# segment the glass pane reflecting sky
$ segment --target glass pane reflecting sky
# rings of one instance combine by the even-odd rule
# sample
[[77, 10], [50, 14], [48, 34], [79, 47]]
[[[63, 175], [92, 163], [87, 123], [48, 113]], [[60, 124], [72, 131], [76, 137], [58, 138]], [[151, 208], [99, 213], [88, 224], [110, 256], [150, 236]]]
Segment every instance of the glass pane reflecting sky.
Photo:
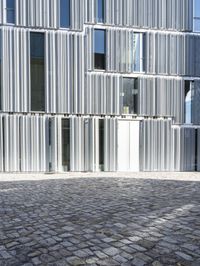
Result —
[[70, 0], [60, 0], [60, 27], [67, 28], [71, 27], [70, 26]]
[[7, 0], [6, 4], [7, 2], [6, 7], [9, 8], [14, 9], [15, 3], [14, 5], [14, 0]]
[[200, 32], [200, 19], [194, 19], [194, 31], [199, 32]]
[[97, 8], [97, 21], [100, 22], [104, 22], [104, 0], [96, 0], [98, 1]]
[[194, 17], [200, 17], [200, 0], [194, 0]]
[[95, 30], [95, 51], [93, 52], [100, 54], [105, 54], [105, 31], [103, 30]]

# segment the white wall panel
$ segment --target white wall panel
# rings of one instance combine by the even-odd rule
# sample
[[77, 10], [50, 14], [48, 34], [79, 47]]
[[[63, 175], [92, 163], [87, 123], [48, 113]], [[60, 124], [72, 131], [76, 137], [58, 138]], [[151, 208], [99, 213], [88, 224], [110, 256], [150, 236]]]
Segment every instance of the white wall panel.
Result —
[[118, 120], [117, 129], [117, 170], [120, 171], [139, 171], [140, 164], [139, 160], [140, 156], [139, 157], [140, 135], [140, 121], [120, 120]]

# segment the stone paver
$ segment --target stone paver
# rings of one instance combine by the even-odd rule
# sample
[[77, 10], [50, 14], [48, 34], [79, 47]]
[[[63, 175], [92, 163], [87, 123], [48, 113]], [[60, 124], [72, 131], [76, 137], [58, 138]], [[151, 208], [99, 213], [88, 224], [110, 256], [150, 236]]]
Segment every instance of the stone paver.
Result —
[[29, 180], [29, 175], [25, 181], [25, 174], [22, 181], [18, 176], [9, 180], [9, 175], [0, 177], [0, 265], [28, 265], [103, 265], [108, 266], [127, 265], [150, 265], [154, 266], [171, 265], [200, 265], [200, 175], [193, 175], [193, 181], [189, 180], [190, 172], [183, 176], [175, 174], [161, 174], [162, 178], [153, 178], [154, 173], [142, 174], [142, 178], [135, 178], [141, 174], [121, 178], [119, 174], [111, 177], [105, 176], [92, 177], [92, 175], [79, 178], [74, 176], [67, 178], [63, 175], [57, 175], [33, 180]]

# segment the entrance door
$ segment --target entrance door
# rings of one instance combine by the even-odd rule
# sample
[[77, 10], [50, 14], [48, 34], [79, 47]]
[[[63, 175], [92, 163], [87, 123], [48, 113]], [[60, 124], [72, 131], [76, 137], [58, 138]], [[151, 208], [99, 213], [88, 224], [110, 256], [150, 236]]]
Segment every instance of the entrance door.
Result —
[[138, 121], [133, 121], [119, 120], [118, 123], [118, 171], [139, 171], [139, 128], [140, 122]]

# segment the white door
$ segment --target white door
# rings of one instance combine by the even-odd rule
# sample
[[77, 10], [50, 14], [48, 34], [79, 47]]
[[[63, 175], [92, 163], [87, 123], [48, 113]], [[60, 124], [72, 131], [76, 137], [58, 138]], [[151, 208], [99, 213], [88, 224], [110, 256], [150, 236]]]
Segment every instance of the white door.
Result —
[[139, 171], [139, 121], [133, 121], [119, 120], [118, 123], [118, 171]]

